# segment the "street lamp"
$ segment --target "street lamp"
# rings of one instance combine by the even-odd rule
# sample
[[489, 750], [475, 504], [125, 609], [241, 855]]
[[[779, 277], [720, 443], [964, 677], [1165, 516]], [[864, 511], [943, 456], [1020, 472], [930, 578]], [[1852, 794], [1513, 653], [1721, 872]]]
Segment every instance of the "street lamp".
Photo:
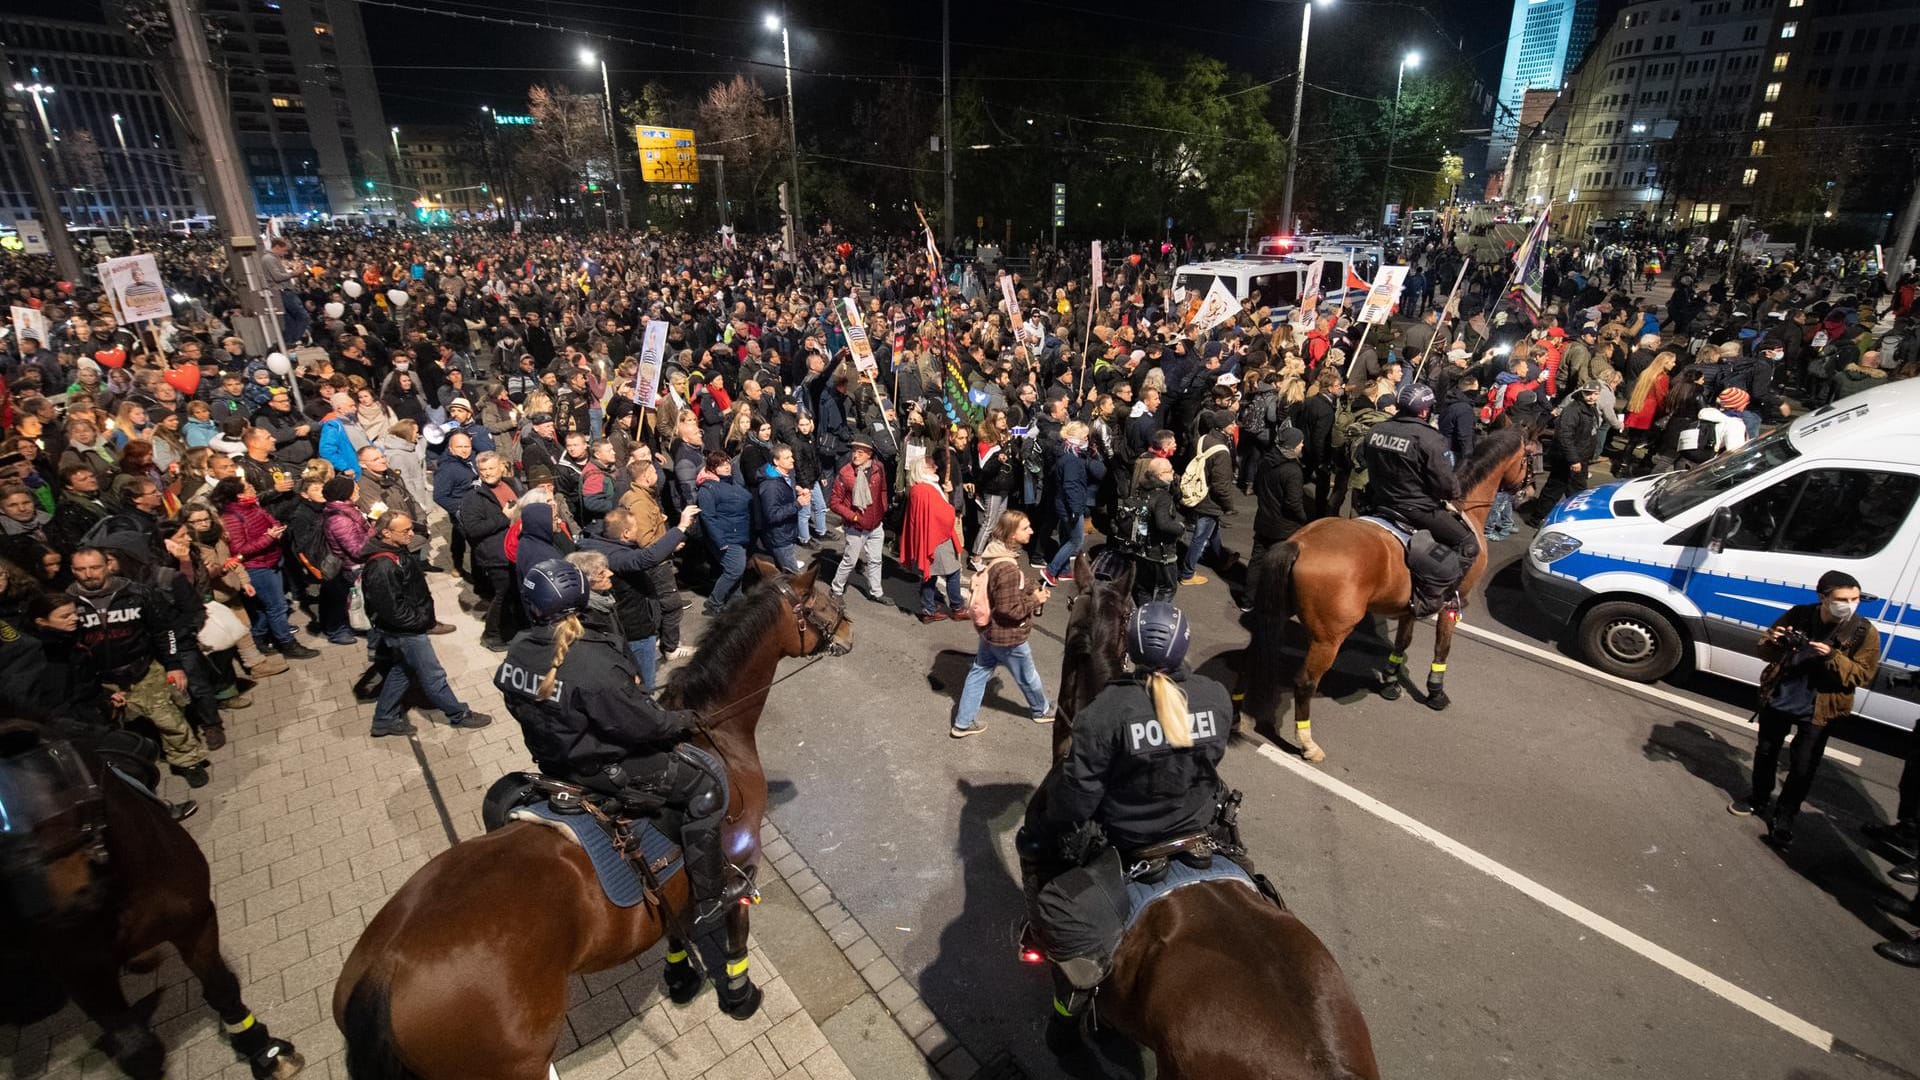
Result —
[[[580, 63], [589, 68], [598, 63], [603, 83], [604, 119], [609, 145], [613, 185], [616, 190], [621, 190], [621, 175], [619, 161], [619, 152], [615, 132], [609, 76], [605, 61], [599, 58], [592, 50], [583, 48], [580, 53]], [[622, 192], [623, 227], [631, 227], [627, 200]], [[603, 216], [610, 226], [610, 218], [605, 218], [605, 200], [602, 199]]]
[[1397, 119], [1402, 87], [1406, 70], [1410, 67], [1418, 68], [1421, 58], [1419, 52], [1408, 52], [1401, 58], [1396, 81], [1396, 91], [1392, 111], [1390, 115], [1390, 134], [1386, 162], [1386, 173], [1383, 179], [1382, 211], [1381, 224], [1384, 228], [1386, 221], [1386, 205], [1392, 189], [1392, 167], [1395, 144], [1397, 136]]
[[1303, 5], [1301, 40], [1295, 78], [1296, 90], [1288, 143], [1288, 158], [1281, 212], [1281, 230], [1284, 235], [1293, 235], [1294, 225], [1291, 209], [1295, 184], [1295, 171], [1299, 155], [1298, 144], [1304, 92], [1308, 42], [1310, 34], [1311, 14], [1316, 3], [1330, 4], [1333, 0], [1307, 0]]
[[54, 87], [36, 81], [31, 83], [14, 82], [12, 86], [15, 92], [31, 94], [39, 117], [46, 135], [48, 150], [53, 150], [54, 133], [47, 112], [43, 96], [52, 96], [56, 92]]
[[794, 230], [794, 242], [797, 247], [801, 216], [799, 194], [797, 125], [795, 119], [795, 112], [789, 29], [779, 16], [769, 13], [764, 18], [763, 24], [767, 30], [780, 32], [782, 42], [787, 104], [787, 115], [792, 153], [790, 186], [788, 206]]

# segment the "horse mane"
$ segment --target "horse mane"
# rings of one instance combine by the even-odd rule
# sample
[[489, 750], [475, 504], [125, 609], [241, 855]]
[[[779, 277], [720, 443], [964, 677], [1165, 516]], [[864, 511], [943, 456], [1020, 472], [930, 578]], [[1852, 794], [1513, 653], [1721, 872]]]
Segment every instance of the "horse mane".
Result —
[[762, 646], [764, 640], [787, 610], [779, 591], [758, 582], [727, 603], [720, 617], [711, 620], [699, 639], [694, 657], [682, 668], [670, 676], [661, 695], [661, 702], [672, 707], [695, 708], [712, 705], [734, 689], [737, 676]]
[[1120, 617], [1124, 611], [1123, 596], [1116, 597], [1119, 588], [1112, 582], [1103, 581], [1097, 584], [1088, 598], [1089, 608], [1088, 618], [1070, 620], [1063, 641], [1063, 652], [1067, 657], [1082, 658], [1093, 666], [1097, 685], [1103, 685], [1119, 672], [1121, 667], [1116, 655], [1117, 650], [1101, 647], [1109, 642], [1098, 636], [1104, 633], [1117, 637], [1124, 634], [1124, 626]]
[[1494, 431], [1477, 441], [1467, 461], [1458, 466], [1456, 475], [1460, 489], [1463, 493], [1472, 489], [1503, 465], [1522, 445], [1525, 436], [1519, 429], [1503, 428]]

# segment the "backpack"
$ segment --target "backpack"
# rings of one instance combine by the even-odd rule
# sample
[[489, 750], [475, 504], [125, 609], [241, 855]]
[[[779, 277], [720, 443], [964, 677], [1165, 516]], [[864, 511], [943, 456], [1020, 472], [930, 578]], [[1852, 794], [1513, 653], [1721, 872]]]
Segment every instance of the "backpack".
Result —
[[1226, 452], [1226, 444], [1216, 444], [1205, 449], [1189, 460], [1178, 481], [1177, 492], [1180, 504], [1189, 508], [1196, 506], [1207, 498], [1210, 490], [1207, 478], [1207, 461], [1216, 454]]
[[984, 631], [992, 622], [992, 613], [988, 593], [988, 584], [993, 564], [989, 564], [974, 574], [971, 583], [967, 610], [973, 625], [977, 631]]
[[289, 530], [290, 548], [293, 554], [312, 578], [319, 581], [329, 581], [339, 576], [343, 568], [342, 562], [326, 545], [324, 527], [317, 526], [311, 529]]

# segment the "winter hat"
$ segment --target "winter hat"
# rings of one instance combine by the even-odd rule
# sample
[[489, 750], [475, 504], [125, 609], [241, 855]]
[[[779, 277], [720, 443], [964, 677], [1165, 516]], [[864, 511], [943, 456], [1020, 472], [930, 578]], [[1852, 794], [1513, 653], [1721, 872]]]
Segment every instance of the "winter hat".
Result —
[[354, 496], [355, 482], [350, 476], [337, 475], [325, 482], [322, 489], [324, 499], [330, 502], [338, 501], [343, 502], [352, 500]]
[[1746, 411], [1751, 399], [1748, 392], [1737, 387], [1729, 387], [1721, 391], [1716, 400], [1718, 407], [1725, 411]]

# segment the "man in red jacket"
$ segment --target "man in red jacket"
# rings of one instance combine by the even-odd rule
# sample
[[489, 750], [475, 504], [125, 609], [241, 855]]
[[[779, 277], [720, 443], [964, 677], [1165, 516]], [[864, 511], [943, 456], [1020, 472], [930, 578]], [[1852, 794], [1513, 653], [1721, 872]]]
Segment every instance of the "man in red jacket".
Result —
[[831, 585], [832, 596], [841, 597], [857, 561], [864, 561], [868, 597], [882, 603], [881, 569], [884, 544], [883, 524], [888, 508], [888, 494], [884, 468], [875, 460], [874, 446], [868, 441], [857, 437], [851, 441], [851, 459], [836, 475], [829, 497], [829, 508], [843, 520], [846, 548]]

